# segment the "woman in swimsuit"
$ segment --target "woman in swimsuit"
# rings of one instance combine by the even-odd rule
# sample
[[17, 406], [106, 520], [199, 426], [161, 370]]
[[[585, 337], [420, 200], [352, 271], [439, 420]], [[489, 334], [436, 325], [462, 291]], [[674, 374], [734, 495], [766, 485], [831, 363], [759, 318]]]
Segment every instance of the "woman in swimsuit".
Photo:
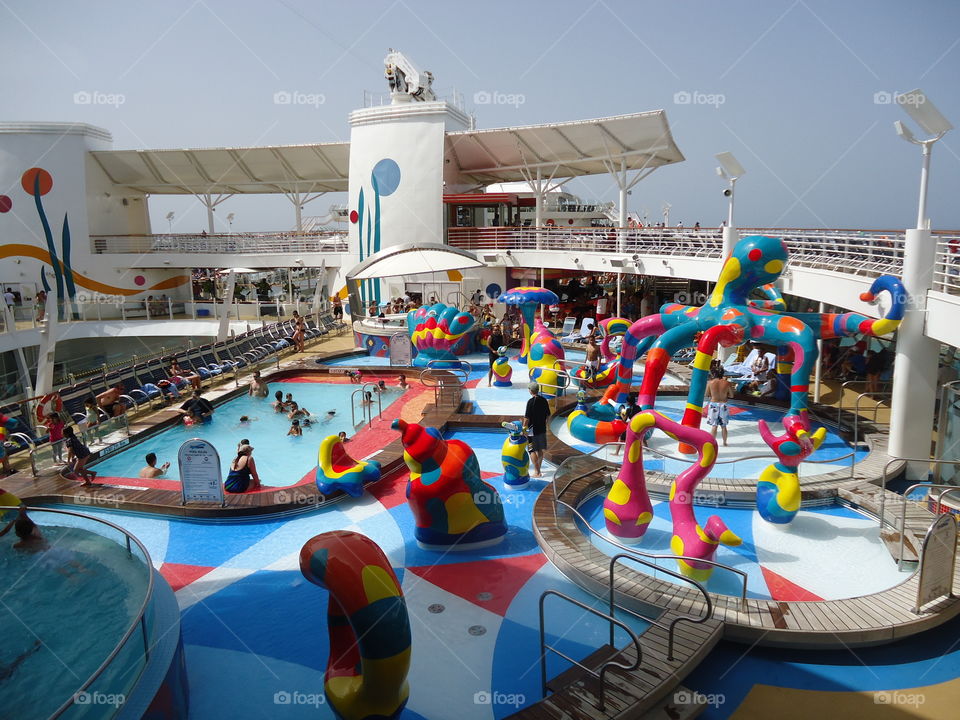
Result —
[[247, 444], [239, 446], [237, 457], [231, 462], [230, 469], [224, 484], [225, 491], [232, 493], [242, 493], [247, 491], [260, 489], [261, 484], [252, 455], [253, 447]]

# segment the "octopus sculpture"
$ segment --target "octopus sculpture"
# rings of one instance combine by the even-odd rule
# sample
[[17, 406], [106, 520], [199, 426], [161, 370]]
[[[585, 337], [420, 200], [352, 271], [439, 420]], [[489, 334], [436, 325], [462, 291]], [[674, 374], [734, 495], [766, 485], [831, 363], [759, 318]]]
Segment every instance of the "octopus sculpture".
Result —
[[475, 326], [475, 319], [469, 312], [460, 312], [456, 306], [438, 303], [431, 305], [425, 305], [407, 313], [408, 334], [417, 354], [413, 361], [413, 366], [420, 367], [430, 366], [441, 368], [460, 367], [460, 361], [457, 356], [467, 354], [472, 351], [472, 336], [470, 332]]
[[[809, 378], [817, 357], [817, 340], [856, 335], [879, 336], [891, 333], [899, 327], [904, 313], [906, 294], [900, 280], [891, 276], [880, 276], [874, 280], [869, 291], [860, 295], [864, 302], [876, 302], [880, 293], [887, 292], [891, 297], [891, 306], [884, 317], [876, 319], [853, 312], [838, 314], [785, 312], [786, 304], [774, 285], [787, 263], [787, 248], [782, 240], [764, 236], [750, 236], [739, 241], [723, 265], [716, 285], [707, 303], [701, 307], [667, 304], [662, 307], [660, 313], [644, 317], [632, 324], [626, 333], [617, 370], [617, 381], [607, 389], [603, 400], [625, 401], [632, 381], [634, 361], [641, 355], [647, 354], [639, 397], [641, 409], [654, 408], [657, 390], [672, 356], [682, 348], [697, 346], [689, 392], [682, 422], [686, 427], [699, 428], [702, 416], [704, 392], [713, 355], [719, 346], [730, 347], [752, 340], [776, 346], [778, 350], [778, 371], [788, 378], [789, 408], [783, 421], [786, 437], [799, 448], [807, 448], [812, 442], [807, 402]], [[748, 296], [758, 289], [765, 299], [753, 299]], [[772, 434], [761, 434], [767, 443], [773, 442]], [[683, 443], [680, 450], [691, 453], [692, 447]], [[807, 455], [789, 452], [794, 457]]]
[[602, 333], [602, 339], [600, 347], [601, 363], [595, 374], [585, 365], [578, 366], [572, 375], [578, 379], [581, 387], [600, 388], [605, 388], [611, 385], [617, 378], [617, 370], [619, 363], [619, 355], [612, 349], [611, 344], [617, 337], [623, 337], [632, 323], [627, 319], [618, 317], [610, 317], [599, 322]]

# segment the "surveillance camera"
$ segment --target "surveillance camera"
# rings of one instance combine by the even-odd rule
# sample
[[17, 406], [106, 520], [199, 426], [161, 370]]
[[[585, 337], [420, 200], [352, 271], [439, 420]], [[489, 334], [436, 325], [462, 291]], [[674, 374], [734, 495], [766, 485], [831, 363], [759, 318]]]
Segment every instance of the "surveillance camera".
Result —
[[574, 258], [573, 261], [574, 264], [578, 264], [580, 262], [579, 258]]
[[729, 188], [727, 188], [723, 190], [723, 196], [726, 197], [730, 197], [732, 194], [732, 190]]

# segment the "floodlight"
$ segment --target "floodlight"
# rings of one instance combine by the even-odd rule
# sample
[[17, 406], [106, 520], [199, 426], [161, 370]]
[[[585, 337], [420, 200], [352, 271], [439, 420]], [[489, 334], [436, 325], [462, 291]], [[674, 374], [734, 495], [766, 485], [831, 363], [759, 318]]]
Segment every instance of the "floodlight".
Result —
[[909, 142], [915, 142], [915, 137], [910, 129], [901, 121], [894, 121], [895, 129], [898, 135]]
[[952, 124], [943, 116], [922, 90], [916, 89], [911, 91], [897, 95], [895, 101], [924, 131], [931, 135], [940, 135], [947, 132], [953, 128]]
[[738, 178], [747, 172], [743, 167], [730, 152], [721, 152], [715, 156], [718, 161], [727, 175], [734, 178]]
[[173, 219], [175, 215], [176, 214], [172, 211], [165, 216], [165, 217], [168, 221]]
[[729, 178], [727, 174], [722, 167], [717, 167], [716, 170], [717, 175], [723, 179], [729, 179]]

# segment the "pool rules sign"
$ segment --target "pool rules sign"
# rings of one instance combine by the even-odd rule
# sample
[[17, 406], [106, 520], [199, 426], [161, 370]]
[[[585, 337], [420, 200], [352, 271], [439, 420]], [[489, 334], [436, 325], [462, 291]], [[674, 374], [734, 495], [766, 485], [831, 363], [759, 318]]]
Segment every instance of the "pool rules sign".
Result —
[[957, 541], [957, 522], [952, 514], [946, 513], [939, 516], [929, 528], [922, 545], [916, 603], [914, 612], [919, 613], [921, 607], [934, 600], [944, 596], [953, 597], [952, 589], [956, 557]]
[[182, 490], [182, 505], [191, 502], [216, 502], [222, 506], [225, 502], [221, 474], [221, 467], [218, 453], [212, 444], [204, 440], [194, 438], [183, 443], [178, 452], [179, 473]]

